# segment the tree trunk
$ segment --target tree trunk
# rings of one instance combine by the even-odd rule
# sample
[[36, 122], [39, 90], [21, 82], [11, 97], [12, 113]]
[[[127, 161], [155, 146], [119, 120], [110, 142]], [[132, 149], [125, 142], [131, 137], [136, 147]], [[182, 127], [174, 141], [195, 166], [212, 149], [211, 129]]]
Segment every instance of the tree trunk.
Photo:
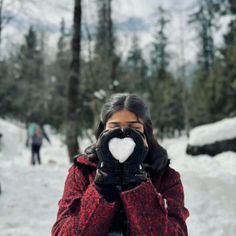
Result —
[[72, 54], [71, 71], [68, 83], [68, 96], [67, 119], [67, 145], [69, 157], [71, 162], [73, 161], [73, 157], [79, 152], [79, 144], [77, 139], [78, 133], [78, 116], [79, 108], [78, 110], [79, 94], [79, 89], [80, 67], [80, 55], [81, 23], [81, 17], [82, 13], [81, 8], [81, 0], [74, 0], [74, 20], [73, 27], [72, 50]]

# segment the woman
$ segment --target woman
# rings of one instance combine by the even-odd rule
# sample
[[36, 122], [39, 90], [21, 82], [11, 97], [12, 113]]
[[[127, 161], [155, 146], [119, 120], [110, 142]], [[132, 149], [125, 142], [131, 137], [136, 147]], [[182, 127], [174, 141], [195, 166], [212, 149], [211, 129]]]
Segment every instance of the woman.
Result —
[[78, 156], [75, 160], [74, 165], [70, 168], [62, 198], [59, 202], [59, 209], [56, 222], [53, 227], [52, 236], [75, 236], [79, 235], [94, 236], [110, 235], [153, 236], [184, 236], [188, 235], [185, 221], [189, 214], [184, 205], [184, 193], [179, 173], [173, 169], [169, 167], [169, 161], [166, 150], [159, 145], [154, 136], [149, 111], [145, 103], [137, 95], [123, 94], [116, 94], [102, 107], [101, 118], [96, 134], [97, 142], [85, 150], [86, 154]]

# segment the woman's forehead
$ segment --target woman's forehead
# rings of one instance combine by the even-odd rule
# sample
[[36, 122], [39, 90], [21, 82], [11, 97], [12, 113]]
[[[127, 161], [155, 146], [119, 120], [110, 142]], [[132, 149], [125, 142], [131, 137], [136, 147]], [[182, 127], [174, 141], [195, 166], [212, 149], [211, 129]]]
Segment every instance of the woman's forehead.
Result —
[[108, 120], [107, 122], [110, 123], [139, 123], [143, 124], [142, 123], [141, 119], [137, 117], [134, 113], [127, 110], [120, 110], [122, 111], [118, 111], [114, 113], [113, 114]]

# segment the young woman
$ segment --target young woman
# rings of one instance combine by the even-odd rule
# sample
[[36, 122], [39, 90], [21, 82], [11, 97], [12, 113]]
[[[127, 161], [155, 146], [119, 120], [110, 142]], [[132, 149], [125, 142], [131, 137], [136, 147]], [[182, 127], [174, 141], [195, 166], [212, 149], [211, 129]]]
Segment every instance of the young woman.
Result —
[[59, 202], [59, 209], [56, 222], [52, 229], [52, 236], [94, 236], [111, 235], [150, 236], [188, 236], [185, 220], [190, 215], [184, 204], [184, 196], [183, 187], [180, 178], [180, 174], [169, 166], [169, 161], [166, 150], [159, 145], [153, 134], [152, 124], [148, 108], [144, 102], [138, 96], [130, 94], [116, 94], [102, 107], [101, 118], [96, 134], [97, 142], [85, 150], [86, 154], [78, 156], [69, 171], [62, 198]]

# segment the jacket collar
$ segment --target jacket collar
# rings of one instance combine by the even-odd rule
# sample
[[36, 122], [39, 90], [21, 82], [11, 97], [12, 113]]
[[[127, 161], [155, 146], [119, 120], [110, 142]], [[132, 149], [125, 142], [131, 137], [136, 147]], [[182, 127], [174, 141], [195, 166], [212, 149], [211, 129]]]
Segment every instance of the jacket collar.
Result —
[[97, 167], [97, 163], [95, 162], [90, 161], [86, 155], [82, 154], [81, 155], [75, 156], [74, 161], [75, 164], [83, 164], [88, 166]]

